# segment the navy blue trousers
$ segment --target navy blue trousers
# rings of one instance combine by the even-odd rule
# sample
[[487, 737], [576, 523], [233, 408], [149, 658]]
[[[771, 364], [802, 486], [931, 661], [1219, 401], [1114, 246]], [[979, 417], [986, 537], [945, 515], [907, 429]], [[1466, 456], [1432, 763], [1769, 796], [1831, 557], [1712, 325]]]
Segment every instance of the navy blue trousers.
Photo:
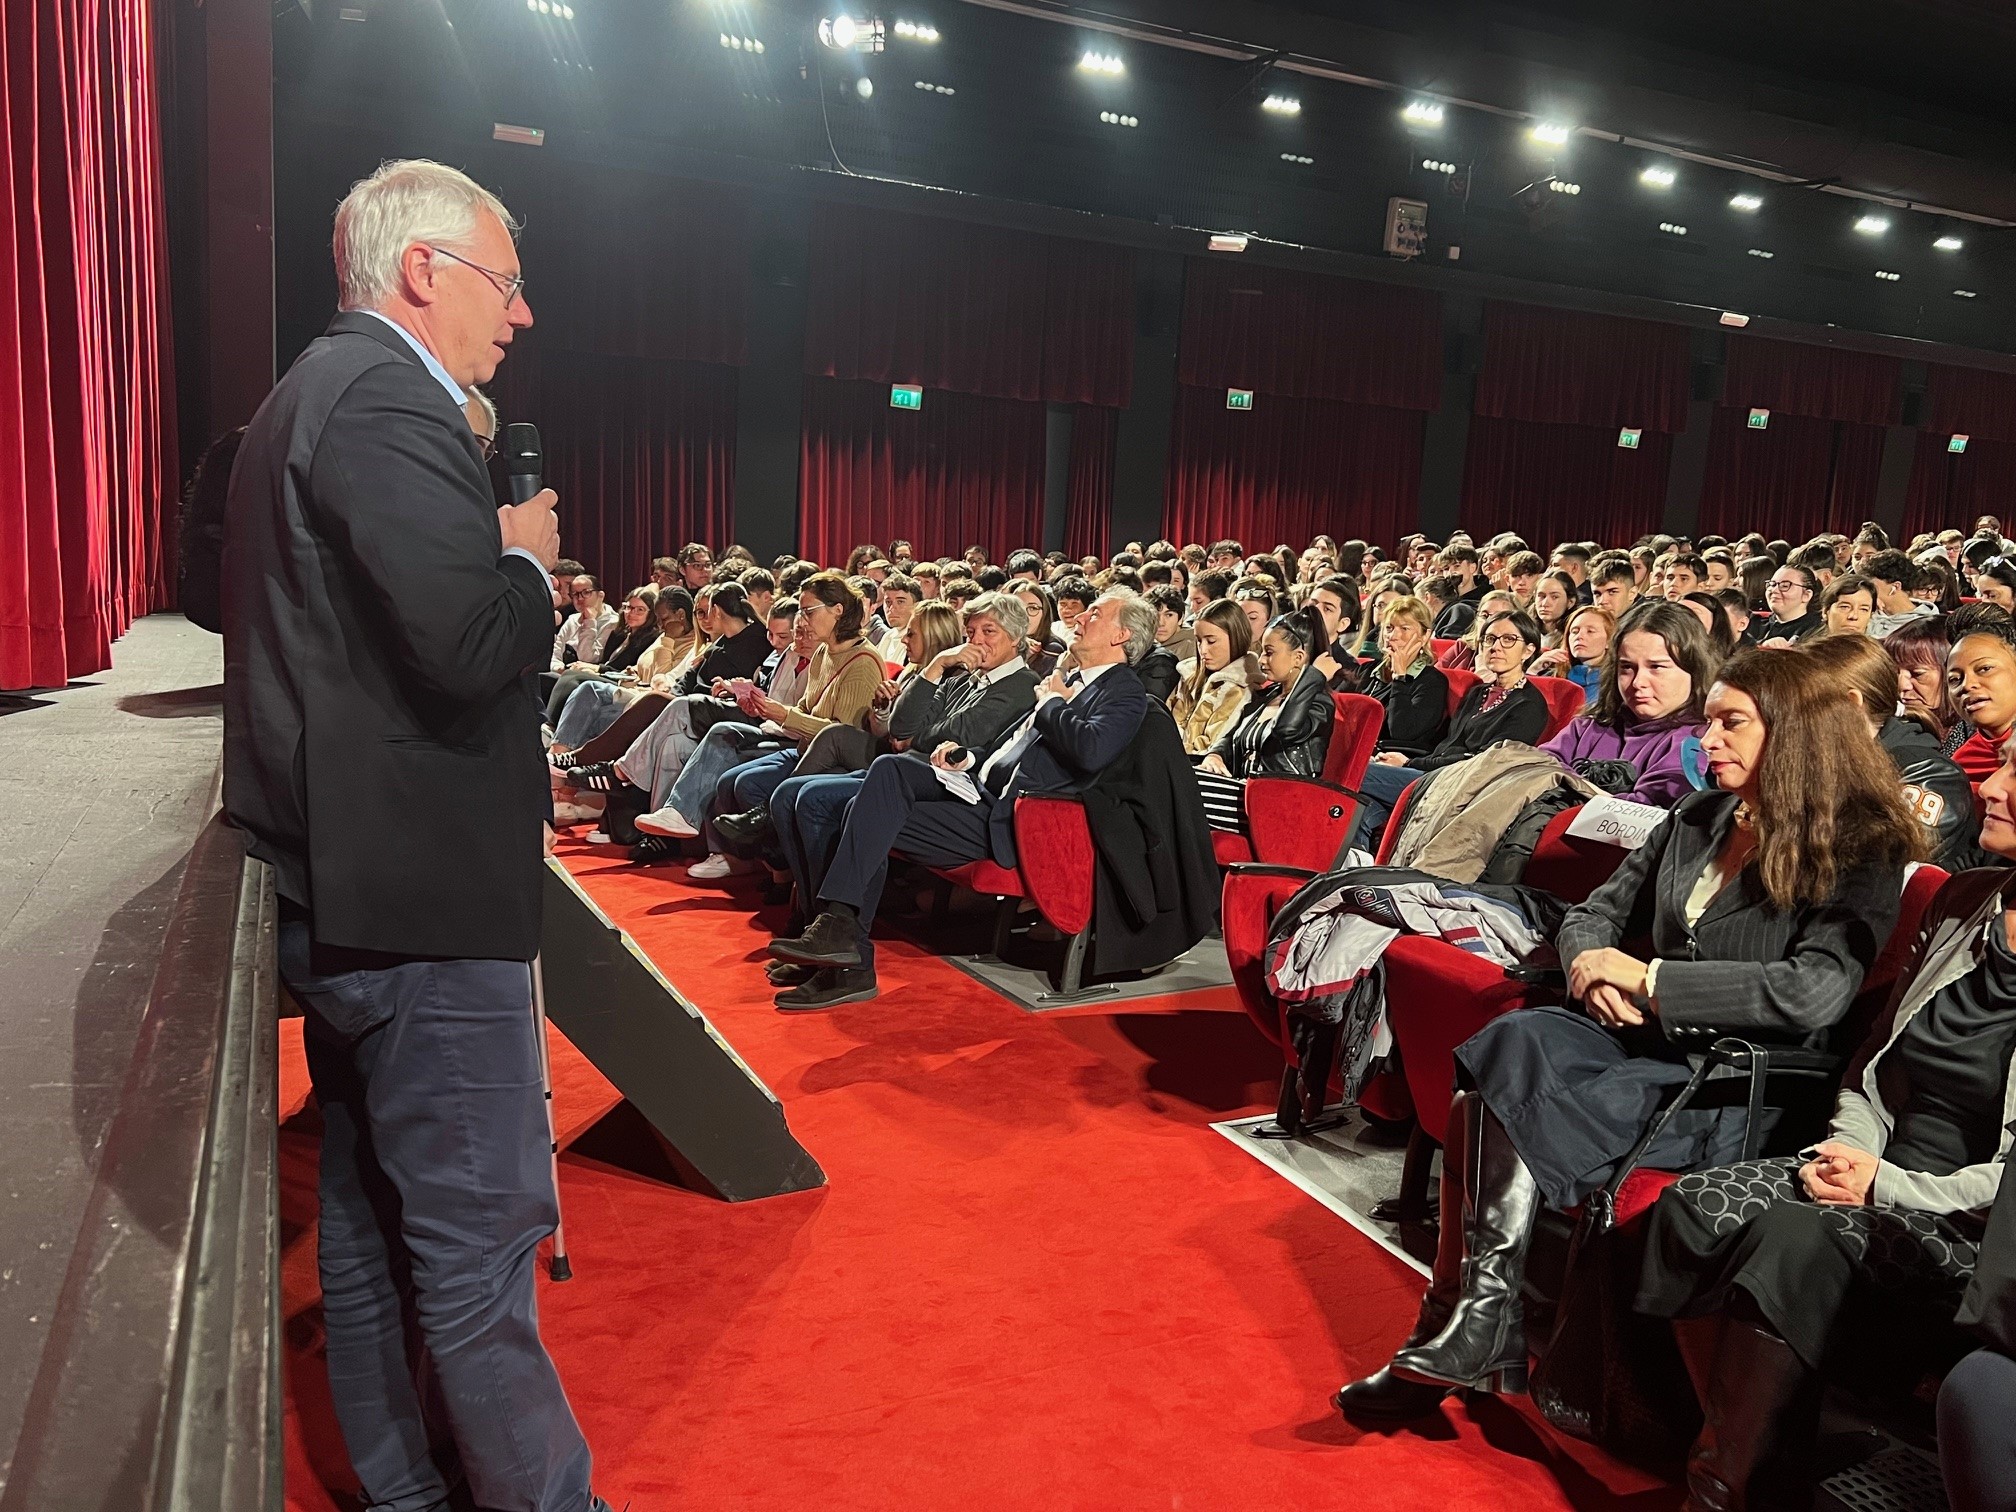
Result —
[[279, 937], [280, 973], [306, 1009], [305, 1051], [324, 1122], [320, 1170], [319, 1258], [331, 1393], [341, 1429], [370, 1512], [434, 1512], [462, 1479], [480, 1506], [500, 1512], [591, 1512], [590, 1454], [539, 1334], [534, 1301], [536, 1248], [558, 1222], [527, 964], [493, 960], [414, 960], [312, 946], [308, 920], [283, 917]]
[[864, 932], [872, 922], [886, 880], [889, 855], [896, 850], [925, 865], [955, 866], [991, 855], [988, 817], [993, 800], [984, 788], [982, 802], [970, 805], [941, 787], [926, 759], [906, 753], [879, 756], [871, 765], [847, 813], [844, 827], [819, 891], [821, 900], [854, 905]]

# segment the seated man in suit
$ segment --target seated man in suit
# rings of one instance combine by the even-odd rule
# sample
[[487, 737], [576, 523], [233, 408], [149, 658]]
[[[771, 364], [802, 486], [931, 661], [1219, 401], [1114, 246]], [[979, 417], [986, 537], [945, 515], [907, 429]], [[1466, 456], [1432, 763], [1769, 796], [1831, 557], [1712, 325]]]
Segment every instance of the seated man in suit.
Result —
[[820, 911], [801, 936], [774, 940], [769, 951], [779, 960], [817, 969], [807, 981], [778, 999], [780, 1009], [824, 1007], [873, 997], [878, 990], [866, 942], [893, 850], [932, 866], [954, 866], [989, 857], [1004, 868], [1016, 865], [1012, 819], [1016, 799], [1024, 793], [1076, 792], [1132, 744], [1150, 703], [1132, 667], [1154, 646], [1156, 607], [1128, 590], [1112, 590], [1100, 596], [1078, 619], [1071, 668], [1062, 668], [1038, 688], [1036, 708], [984, 751], [940, 743], [924, 761], [915, 752], [881, 756], [873, 763], [849, 814], [819, 893]]

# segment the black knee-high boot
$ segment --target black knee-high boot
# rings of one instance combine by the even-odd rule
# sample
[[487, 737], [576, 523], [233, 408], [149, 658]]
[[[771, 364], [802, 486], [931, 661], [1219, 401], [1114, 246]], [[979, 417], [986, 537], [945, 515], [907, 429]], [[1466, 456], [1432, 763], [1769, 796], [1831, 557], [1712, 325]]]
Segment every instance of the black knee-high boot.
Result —
[[1478, 1389], [1501, 1393], [1524, 1393], [1528, 1372], [1521, 1291], [1525, 1258], [1541, 1199], [1536, 1182], [1499, 1122], [1476, 1092], [1460, 1093], [1451, 1114], [1465, 1121], [1467, 1145], [1463, 1190], [1463, 1261], [1458, 1297], [1444, 1326], [1432, 1339], [1399, 1351], [1390, 1367], [1397, 1376], [1445, 1389]]
[[[1443, 1153], [1439, 1188], [1440, 1224], [1434, 1268], [1415, 1326], [1402, 1346], [1403, 1350], [1423, 1343], [1441, 1331], [1455, 1305], [1459, 1291], [1463, 1258], [1463, 1174], [1468, 1146], [1466, 1125], [1459, 1107], [1452, 1107]], [[1398, 1377], [1389, 1364], [1368, 1376], [1344, 1385], [1333, 1397], [1334, 1404], [1348, 1416], [1400, 1420], [1422, 1417], [1435, 1410], [1447, 1393], [1447, 1388]]]
[[1689, 1455], [1686, 1476], [1688, 1495], [1682, 1512], [1750, 1512], [1810, 1504], [1810, 1490], [1803, 1483], [1817, 1425], [1821, 1391], [1819, 1379], [1779, 1335], [1753, 1322], [1731, 1316], [1722, 1325], [1704, 1388], [1697, 1382], [1705, 1423]]

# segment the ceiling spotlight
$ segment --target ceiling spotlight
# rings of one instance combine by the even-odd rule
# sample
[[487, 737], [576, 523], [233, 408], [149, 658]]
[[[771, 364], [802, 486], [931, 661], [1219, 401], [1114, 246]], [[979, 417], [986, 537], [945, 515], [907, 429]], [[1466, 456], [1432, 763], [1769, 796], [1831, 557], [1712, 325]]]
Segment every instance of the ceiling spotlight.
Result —
[[1229, 233], [1211, 234], [1208, 240], [1208, 250], [1215, 252], [1239, 253], [1246, 250], [1249, 238], [1245, 234]]
[[863, 76], [856, 81], [855, 89], [859, 98], [865, 101], [872, 98], [874, 91], [873, 79]]
[[1640, 173], [1640, 182], [1650, 187], [1671, 188], [1677, 180], [1677, 175], [1673, 169], [1661, 166], [1649, 166]]
[[922, 43], [935, 43], [940, 40], [940, 33], [931, 25], [899, 19], [894, 26], [895, 34], [899, 37]]
[[1758, 258], [1768, 260], [1775, 257], [1775, 253], [1765, 249], [1752, 247], [1747, 250], [1747, 255]]
[[1409, 103], [1402, 111], [1403, 119], [1411, 124], [1423, 126], [1440, 126], [1444, 121], [1445, 109], [1441, 104], [1430, 101], [1418, 100]]
[[1678, 236], [1684, 236], [1688, 234], [1688, 228], [1683, 224], [1668, 222], [1661, 222], [1658, 229], [1665, 233]]
[[880, 53], [884, 47], [884, 31], [882, 21], [878, 18], [863, 19], [843, 14], [820, 20], [817, 30], [820, 41], [830, 49]]
[[1305, 166], [1313, 165], [1313, 158], [1305, 155], [1285, 152], [1279, 155], [1281, 161]]
[[1422, 160], [1421, 167], [1427, 171], [1448, 175], [1454, 174], [1457, 170], [1457, 165], [1452, 162], [1443, 161], [1430, 158]]
[[1854, 222], [1853, 229], [1858, 233], [1871, 236], [1883, 235], [1889, 229], [1890, 223], [1888, 219], [1879, 215], [1869, 214], [1859, 218]]
[[914, 86], [917, 90], [928, 92], [933, 92], [940, 95], [949, 96], [956, 94], [955, 88], [949, 85], [937, 84], [922, 80], [916, 80]]
[[1549, 189], [1554, 192], [1577, 197], [1582, 191], [1582, 187], [1579, 183], [1552, 178], [1547, 181]]
[[1732, 209], [1744, 212], [1754, 212], [1762, 208], [1764, 202], [1761, 196], [1748, 193], [1739, 193], [1730, 199], [1729, 204]]
[[1936, 249], [1944, 251], [1956, 251], [1961, 249], [1964, 244], [1961, 238], [1949, 234], [1935, 239], [1933, 245]]
[[761, 55], [765, 50], [762, 40], [723, 33], [719, 37], [720, 44], [723, 48], [742, 51]]
[[1954, 289], [1953, 296], [1968, 299], [1978, 298], [1977, 291], [1962, 289]]
[[1539, 144], [1549, 146], [1562, 146], [1568, 142], [1572, 133], [1572, 128], [1565, 124], [1546, 122], [1539, 122], [1532, 127], [1529, 133], [1531, 140]]
[[1138, 127], [1138, 118], [1134, 116], [1110, 111], [1102, 111], [1099, 118], [1104, 123], [1111, 125], [1127, 127]]
[[1721, 325], [1736, 328], [1746, 327], [1750, 322], [1750, 316], [1736, 312], [1724, 311], [1719, 315], [1718, 320]]
[[1269, 95], [1262, 102], [1262, 109], [1271, 113], [1290, 116], [1299, 114], [1302, 107], [1299, 98], [1280, 95]]
[[1875, 270], [1875, 277], [1880, 280], [1894, 282], [1901, 280], [1901, 273], [1887, 270]]
[[1077, 65], [1078, 69], [1083, 72], [1116, 76], [1124, 73], [1124, 62], [1118, 54], [1103, 54], [1089, 50], [1081, 55]]

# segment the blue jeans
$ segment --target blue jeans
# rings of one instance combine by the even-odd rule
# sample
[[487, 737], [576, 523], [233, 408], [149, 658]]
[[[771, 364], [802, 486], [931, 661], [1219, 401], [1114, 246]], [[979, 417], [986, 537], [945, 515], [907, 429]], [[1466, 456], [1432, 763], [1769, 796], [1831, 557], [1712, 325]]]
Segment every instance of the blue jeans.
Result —
[[816, 911], [816, 900], [843, 828], [849, 807], [862, 788], [865, 773], [852, 773], [788, 778], [770, 795], [769, 808], [777, 844], [796, 883], [800, 907], [808, 911]]
[[668, 802], [679, 814], [698, 828], [710, 817], [707, 807], [722, 776], [745, 761], [741, 746], [743, 741], [757, 738], [757, 726], [736, 722], [713, 725], [687, 756], [670, 790]]
[[[283, 918], [279, 934], [280, 973], [306, 1008], [305, 1053], [323, 1116], [318, 1247], [332, 1402], [371, 1512], [435, 1512], [465, 1476], [477, 1504], [548, 1512], [590, 1512], [590, 1454], [538, 1332], [535, 1299], [536, 1248], [558, 1222], [527, 964], [518, 961], [409, 959], [313, 946], [306, 918]], [[408, 1354], [408, 1326], [417, 1325], [421, 1358]]]
[[600, 679], [580, 683], [568, 698], [555, 727], [555, 743], [570, 750], [577, 749], [614, 724], [622, 711], [614, 685]]
[[714, 834], [703, 827], [721, 813], [739, 813], [765, 805], [779, 785], [793, 774], [802, 753], [794, 746], [745, 761], [723, 773], [717, 780], [713, 796], [699, 820], [711, 850], [719, 850]]
[[1375, 761], [1367, 769], [1358, 787], [1364, 796], [1352, 844], [1358, 848], [1376, 852], [1390, 815], [1404, 793], [1425, 774], [1413, 767], [1384, 765]]

